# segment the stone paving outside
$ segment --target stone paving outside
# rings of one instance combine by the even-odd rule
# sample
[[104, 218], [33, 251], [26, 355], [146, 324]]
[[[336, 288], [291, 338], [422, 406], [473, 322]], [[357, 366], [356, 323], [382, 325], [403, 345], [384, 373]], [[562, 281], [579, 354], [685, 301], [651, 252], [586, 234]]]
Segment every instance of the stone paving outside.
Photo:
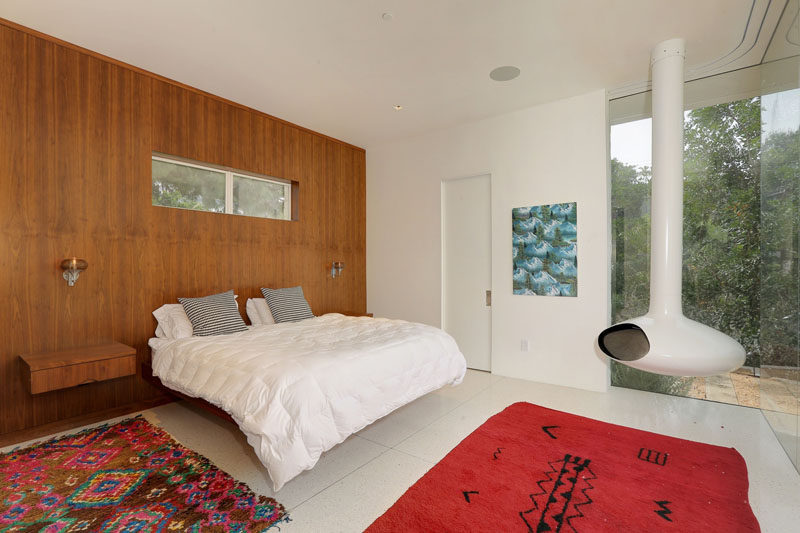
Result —
[[690, 390], [686, 395], [690, 397], [749, 407], [760, 408], [783, 413], [797, 415], [800, 410], [800, 387], [795, 376], [791, 375], [792, 371], [770, 372], [768, 368], [763, 368], [760, 377], [754, 375], [752, 369], [744, 367], [736, 371], [726, 374], [703, 378], [693, 378]]
[[800, 390], [800, 368], [765, 367], [760, 367], [760, 377], [755, 375], [752, 368], [743, 367], [736, 371], [726, 374], [704, 378], [685, 378], [691, 381], [690, 391], [685, 395], [695, 398], [761, 409], [773, 430], [776, 437], [797, 469], [800, 471]]

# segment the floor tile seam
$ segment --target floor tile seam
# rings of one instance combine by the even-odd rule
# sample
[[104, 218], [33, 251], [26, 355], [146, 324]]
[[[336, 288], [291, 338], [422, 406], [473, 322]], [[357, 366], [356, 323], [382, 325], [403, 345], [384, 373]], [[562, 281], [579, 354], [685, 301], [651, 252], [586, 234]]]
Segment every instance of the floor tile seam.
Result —
[[[291, 507], [286, 507], [287, 511], [294, 509], [328, 488], [343, 479], [371, 461], [370, 461], [349, 471], [340, 477], [331, 482], [307, 498]], [[359, 438], [366, 440], [382, 448], [379, 454], [372, 459], [373, 460], [383, 454], [391, 448], [385, 445], [377, 443], [355, 434], [351, 437]], [[148, 420], [148, 422], [152, 423], [160, 428], [171, 436], [171, 438], [183, 446], [187, 448], [191, 449], [180, 441], [165, 428], [160, 424], [155, 424], [152, 419], [145, 416]], [[280, 502], [280, 493], [273, 493], [271, 497]], [[246, 482], [238, 478], [223, 470], [235, 480], [246, 484]], [[264, 474], [267, 474], [266, 468], [261, 464]], [[157, 415], [153, 418], [158, 418]], [[237, 430], [241, 431], [238, 427]], [[197, 452], [195, 450], [191, 450]]]
[[[488, 386], [478, 391], [470, 397], [460, 401], [450, 409], [443, 413], [438, 417], [434, 419], [430, 422], [417, 430], [413, 432], [394, 445], [389, 448], [404, 453], [408, 453], [396, 448], [420, 432], [430, 427], [462, 406], [490, 388], [492, 386], [491, 382]], [[420, 457], [416, 457], [420, 459], [428, 460]]]
[[[432, 458], [422, 456], [408, 451], [396, 448], [392, 448], [392, 450], [403, 454], [426, 462], [434, 465], [440, 461], [445, 457], [443, 456], [439, 461], [430, 459]], [[445, 456], [453, 450], [446, 451]]]
[[[370, 460], [337, 479], [307, 498], [292, 507], [287, 509], [290, 512], [298, 508], [316, 497], [323, 492], [346, 479], [348, 477], [375, 461], [392, 449], [382, 445], [384, 449], [377, 455]], [[280, 496], [279, 495], [276, 495], [276, 499]]]
[[391, 450], [401, 454], [415, 459], [420, 460], [426, 463], [432, 467], [440, 461], [433, 460], [429, 458], [424, 457], [405, 451], [394, 448]]

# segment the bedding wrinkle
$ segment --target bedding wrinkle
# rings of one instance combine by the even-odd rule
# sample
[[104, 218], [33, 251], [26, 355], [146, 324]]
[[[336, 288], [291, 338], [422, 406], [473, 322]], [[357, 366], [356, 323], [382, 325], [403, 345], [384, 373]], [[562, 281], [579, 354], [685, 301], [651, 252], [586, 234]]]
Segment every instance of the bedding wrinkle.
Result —
[[302, 471], [312, 468], [322, 454], [358, 431], [397, 408], [445, 385], [457, 385], [463, 378], [467, 365], [453, 338], [435, 327], [396, 320], [348, 317], [337, 313], [300, 321], [250, 327], [248, 331], [219, 337], [189, 338], [153, 346], [153, 370], [165, 385], [188, 395], [202, 398], [221, 407], [231, 414], [269, 473], [276, 491]]

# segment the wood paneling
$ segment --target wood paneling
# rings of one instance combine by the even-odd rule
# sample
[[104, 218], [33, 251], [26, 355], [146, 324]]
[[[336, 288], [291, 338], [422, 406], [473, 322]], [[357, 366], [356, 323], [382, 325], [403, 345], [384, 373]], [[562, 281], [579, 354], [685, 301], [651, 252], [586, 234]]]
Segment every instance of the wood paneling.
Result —
[[[4, 324], [0, 348], [0, 435], [118, 408], [161, 401], [163, 395], [137, 376], [31, 396], [21, 379], [18, 354], [51, 351], [114, 340], [136, 347], [137, 365], [150, 359], [147, 341], [155, 327], [152, 310], [181, 296], [199, 296], [234, 288], [243, 312], [246, 298], [259, 296], [259, 288], [302, 285], [314, 312], [365, 312], [365, 151], [269, 116], [0, 20], [0, 293], [0, 323]], [[152, 206], [150, 156], [155, 151], [295, 181], [299, 196], [297, 221], [281, 221], [174, 209]], [[64, 257], [85, 258], [90, 265], [73, 287], [67, 287], [58, 264]], [[342, 276], [330, 279], [330, 262], [337, 259], [346, 263]]]

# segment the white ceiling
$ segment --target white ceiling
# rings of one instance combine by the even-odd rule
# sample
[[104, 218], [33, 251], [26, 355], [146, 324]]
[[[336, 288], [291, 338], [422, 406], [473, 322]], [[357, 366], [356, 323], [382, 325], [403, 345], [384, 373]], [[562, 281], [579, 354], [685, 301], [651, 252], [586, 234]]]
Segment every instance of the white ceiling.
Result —
[[[683, 37], [687, 40], [687, 67], [690, 77], [760, 62], [785, 0], [339, 0], [1, 0], [0, 16], [18, 23], [337, 138], [363, 147], [602, 88], [617, 89], [617, 94], [641, 89], [649, 78], [649, 49], [664, 38]], [[489, 70], [502, 65], [517, 65], [523, 73], [514, 81], [498, 83], [489, 79]], [[380, 17], [387, 10], [395, 16], [388, 23]]]

